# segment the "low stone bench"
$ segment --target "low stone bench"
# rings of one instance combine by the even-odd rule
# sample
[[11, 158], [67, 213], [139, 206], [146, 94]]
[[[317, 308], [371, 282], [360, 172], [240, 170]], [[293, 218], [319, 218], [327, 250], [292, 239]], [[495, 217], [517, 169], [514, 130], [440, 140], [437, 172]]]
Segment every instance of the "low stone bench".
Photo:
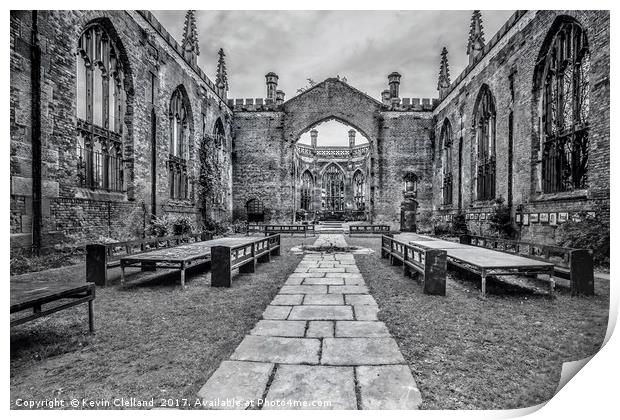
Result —
[[594, 271], [592, 255], [589, 250], [562, 247], [554, 245], [546, 245], [513, 240], [472, 235], [460, 235], [461, 243], [521, 256], [554, 264], [554, 276], [565, 278], [570, 281], [571, 294], [594, 295]]
[[349, 236], [357, 234], [378, 234], [385, 235], [390, 234], [390, 225], [351, 225], [349, 228]]
[[[99, 286], [106, 286], [110, 283], [107, 274], [107, 270], [121, 265], [120, 260], [124, 257], [138, 254], [158, 249], [162, 249], [174, 247], [183, 244], [199, 242], [211, 239], [211, 235], [204, 233], [199, 233], [195, 234], [154, 238], [150, 238], [128, 241], [103, 244], [88, 244], [86, 247], [86, 268], [87, 282], [92, 282]], [[141, 268], [145, 271], [151, 271], [152, 267], [146, 264]]]
[[424, 294], [446, 296], [446, 288], [447, 254], [446, 250], [434, 249], [421, 245], [408, 244], [397, 240], [390, 236], [384, 235], [382, 237], [381, 258], [389, 258], [392, 265], [403, 265], [403, 274], [407, 276], [415, 272], [421, 276]]
[[228, 245], [213, 246], [211, 249], [211, 264], [212, 274], [211, 283], [212, 287], [231, 287], [232, 284], [233, 270], [238, 269], [240, 273], [254, 273], [258, 262], [266, 262], [270, 261], [271, 256], [279, 256], [281, 243], [280, 240], [280, 234], [273, 234], [273, 235], [258, 239], [248, 239], [240, 243]]

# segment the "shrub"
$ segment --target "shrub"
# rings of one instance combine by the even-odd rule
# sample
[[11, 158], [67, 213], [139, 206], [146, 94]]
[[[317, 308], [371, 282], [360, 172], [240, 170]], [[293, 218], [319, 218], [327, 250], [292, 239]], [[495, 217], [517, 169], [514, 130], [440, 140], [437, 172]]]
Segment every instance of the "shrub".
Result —
[[223, 235], [231, 229], [231, 224], [227, 221], [221, 221], [215, 220], [211, 217], [207, 217], [202, 227], [203, 232], [207, 232], [216, 235]]
[[513, 236], [515, 232], [515, 230], [512, 224], [510, 207], [504, 204], [504, 198], [501, 196], [495, 200], [492, 211], [489, 217], [489, 230], [501, 237], [509, 238]]
[[610, 227], [609, 222], [600, 217], [601, 212], [596, 210], [596, 217], [588, 217], [586, 212], [579, 213], [579, 217], [580, 221], [570, 220], [560, 225], [556, 231], [556, 242], [561, 246], [565, 247], [587, 249], [593, 251], [593, 260], [595, 265], [608, 267], [610, 262]]
[[458, 235], [468, 234], [468, 229], [464, 213], [460, 212], [453, 216], [451, 229], [453, 234]]
[[152, 220], [150, 225], [147, 230], [147, 234], [150, 236], [161, 237], [172, 235], [186, 235], [192, 233], [193, 231], [197, 231], [195, 224], [189, 216], [177, 216], [170, 214], [166, 214]]
[[440, 223], [433, 226], [433, 232], [435, 236], [446, 236], [451, 234], [451, 226], [446, 223]]

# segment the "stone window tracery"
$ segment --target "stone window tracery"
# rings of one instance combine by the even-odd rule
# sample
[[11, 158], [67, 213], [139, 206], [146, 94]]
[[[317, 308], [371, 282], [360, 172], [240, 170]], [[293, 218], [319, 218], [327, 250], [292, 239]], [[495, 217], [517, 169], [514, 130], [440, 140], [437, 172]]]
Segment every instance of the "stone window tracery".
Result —
[[99, 24], [93, 24], [84, 31], [79, 39], [76, 63], [77, 85], [77, 160], [78, 184], [83, 187], [113, 191], [123, 191], [123, 159], [122, 140], [125, 106], [127, 98], [124, 86], [125, 74], [119, 55], [119, 50], [103, 26]]
[[495, 104], [490, 89], [484, 84], [478, 96], [478, 101], [474, 117], [475, 139], [475, 157], [476, 161], [475, 170], [475, 178], [476, 196], [478, 200], [490, 200], [495, 198], [496, 174], [496, 138], [495, 127], [496, 117]]
[[545, 194], [587, 188], [588, 178], [589, 130], [589, 90], [590, 53], [586, 33], [577, 22], [570, 20], [562, 23], [556, 31], [546, 54], [541, 86], [542, 114], [542, 189]]

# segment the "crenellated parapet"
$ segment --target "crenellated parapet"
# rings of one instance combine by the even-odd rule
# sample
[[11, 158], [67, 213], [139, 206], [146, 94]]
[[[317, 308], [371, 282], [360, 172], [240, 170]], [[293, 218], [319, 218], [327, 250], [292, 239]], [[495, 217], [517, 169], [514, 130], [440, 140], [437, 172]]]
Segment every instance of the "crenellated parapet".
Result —
[[398, 98], [398, 101], [395, 101], [393, 97], [389, 103], [384, 102], [382, 109], [392, 111], [432, 111], [439, 102], [439, 98]]
[[230, 108], [234, 111], [258, 112], [265, 111], [280, 111], [283, 109], [282, 105], [284, 101], [280, 101], [269, 98], [237, 98], [235, 99], [228, 99], [227, 103]]

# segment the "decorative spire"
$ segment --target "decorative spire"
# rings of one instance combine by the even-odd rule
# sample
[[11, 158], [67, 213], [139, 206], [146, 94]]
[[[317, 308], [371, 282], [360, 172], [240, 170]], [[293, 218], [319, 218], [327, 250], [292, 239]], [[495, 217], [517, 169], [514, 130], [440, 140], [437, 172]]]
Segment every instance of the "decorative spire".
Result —
[[218, 88], [224, 97], [229, 88], [228, 83], [226, 66], [225, 59], [225, 54], [223, 48], [220, 48], [218, 54], [219, 55], [218, 62], [216, 77], [216, 86]]
[[481, 14], [479, 10], [474, 10], [472, 15], [470, 27], [469, 38], [467, 48], [467, 54], [469, 55], [469, 59], [470, 63], [472, 63], [476, 54], [483, 49], [485, 44], [483, 28], [481, 17]]
[[195, 15], [195, 10], [188, 10], [185, 16], [183, 39], [182, 40], [182, 47], [185, 52], [186, 56], [191, 60], [194, 65], [197, 61], [197, 56], [200, 54]]
[[443, 47], [441, 54], [440, 69], [437, 90], [438, 88], [440, 98], [442, 98], [446, 95], [448, 90], [450, 86], [450, 79], [448, 59], [447, 57], [448, 53], [447, 48]]

